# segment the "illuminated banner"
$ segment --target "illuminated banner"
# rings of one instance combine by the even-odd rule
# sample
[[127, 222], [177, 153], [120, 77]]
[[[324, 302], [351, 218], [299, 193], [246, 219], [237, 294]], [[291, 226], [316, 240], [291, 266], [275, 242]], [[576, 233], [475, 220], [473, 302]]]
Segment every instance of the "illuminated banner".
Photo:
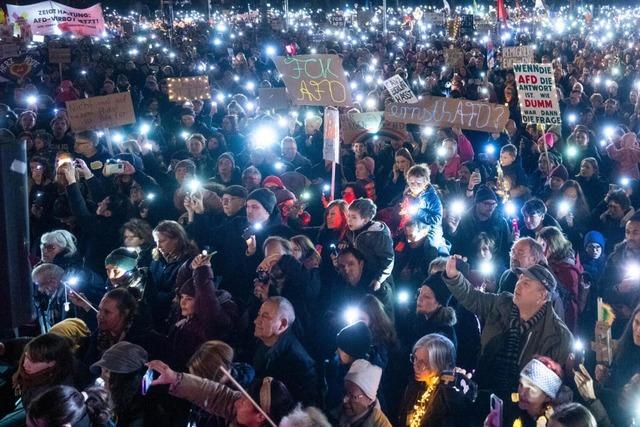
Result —
[[396, 103], [388, 104], [385, 109], [384, 119], [386, 120], [408, 124], [414, 124], [438, 127], [458, 127], [462, 129], [475, 130], [496, 133], [502, 132], [509, 118], [509, 111], [507, 106], [463, 99], [457, 99], [428, 96], [416, 104]]
[[544, 124], [553, 125], [561, 123], [561, 119], [560, 110], [553, 73], [553, 68], [551, 64], [533, 64], [515, 63], [513, 66], [517, 87], [520, 109], [522, 117], [522, 122], [526, 124]]
[[193, 76], [195, 77], [167, 78], [168, 92], [168, 97], [171, 102], [178, 102], [189, 101], [199, 99], [211, 99], [210, 87], [208, 79], [208, 76]]
[[21, 32], [26, 34], [49, 35], [57, 35], [65, 33], [73, 33], [82, 36], [101, 36], [105, 29], [104, 19], [100, 3], [85, 9], [74, 8], [51, 1], [47, 1], [24, 6], [7, 4], [9, 23], [17, 23], [21, 28]]
[[289, 96], [295, 105], [338, 106], [352, 106], [351, 95], [342, 64], [342, 59], [336, 55], [322, 55], [303, 55], [287, 57], [275, 57], [274, 62], [286, 86]]

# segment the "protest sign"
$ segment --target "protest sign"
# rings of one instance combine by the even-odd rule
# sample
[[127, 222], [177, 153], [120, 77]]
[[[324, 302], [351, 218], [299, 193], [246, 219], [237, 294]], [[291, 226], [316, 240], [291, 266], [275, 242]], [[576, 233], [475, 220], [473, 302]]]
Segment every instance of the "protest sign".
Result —
[[330, 17], [330, 22], [331, 26], [340, 28], [345, 26], [345, 18], [343, 15], [335, 14]]
[[411, 103], [415, 103], [419, 100], [416, 98], [408, 84], [402, 79], [402, 77], [396, 74], [384, 81], [384, 85], [387, 90], [395, 102], [399, 102], [400, 103], [404, 102]]
[[31, 54], [25, 54], [15, 57], [5, 58], [0, 63], [0, 76], [8, 80], [17, 81], [39, 73], [42, 67], [42, 61], [38, 56]]
[[461, 49], [453, 48], [444, 49], [444, 53], [445, 61], [446, 65], [453, 68], [456, 68], [464, 65], [464, 54]]
[[172, 102], [181, 102], [189, 100], [204, 99], [210, 99], [211, 96], [208, 76], [197, 76], [193, 77], [173, 78], [167, 78], [168, 92], [169, 100]]
[[259, 105], [261, 109], [285, 109], [291, 106], [291, 102], [286, 92], [286, 88], [278, 87], [276, 88], [259, 88], [258, 91], [259, 101]]
[[130, 92], [123, 92], [104, 96], [100, 96], [66, 102], [66, 108], [72, 130], [76, 132], [86, 130], [116, 127], [136, 122]]
[[443, 27], [445, 23], [445, 15], [441, 12], [428, 12], [424, 14], [425, 22], [433, 27]]
[[342, 64], [342, 59], [336, 55], [300, 55], [288, 57], [275, 57], [274, 62], [286, 86], [289, 96], [295, 105], [338, 106], [351, 106], [351, 95]]
[[385, 111], [385, 119], [407, 124], [414, 124], [438, 127], [458, 127], [462, 129], [475, 130], [496, 133], [502, 132], [509, 117], [508, 107], [501, 105], [463, 99], [456, 99], [427, 96], [417, 104], [392, 103], [387, 105]]
[[327, 160], [332, 162], [339, 163], [340, 157], [340, 143], [339, 136], [340, 138], [339, 127], [339, 114], [337, 109], [333, 108], [326, 108], [324, 116], [324, 133], [323, 156], [323, 160]]
[[560, 110], [553, 73], [553, 68], [551, 64], [532, 64], [514, 63], [513, 65], [519, 98], [519, 102], [523, 123], [530, 124], [542, 124], [553, 125], [561, 123], [561, 119]]
[[51, 1], [48, 1], [22, 6], [8, 4], [9, 23], [17, 23], [23, 33], [43, 35], [59, 35], [65, 33], [72, 33], [82, 36], [101, 36], [105, 30], [105, 24], [101, 6], [99, 3], [85, 9], [78, 9]]
[[502, 56], [501, 65], [502, 69], [512, 69], [514, 63], [533, 63], [534, 57], [535, 52], [533, 46], [516, 46], [512, 47], [504, 47], [502, 50]]
[[352, 144], [356, 142], [372, 143], [376, 141], [387, 140], [405, 141], [409, 138], [405, 124], [397, 122], [391, 122], [384, 120], [384, 112], [378, 112], [350, 113], [340, 115], [340, 135], [345, 144]]
[[49, 62], [52, 63], [63, 64], [71, 62], [71, 48], [49, 48]]
[[5, 58], [19, 56], [19, 45], [18, 43], [10, 42], [4, 42], [0, 44], [0, 58]]
[[461, 14], [459, 17], [459, 31], [461, 36], [465, 36], [465, 35], [470, 37], [474, 35], [474, 14]]

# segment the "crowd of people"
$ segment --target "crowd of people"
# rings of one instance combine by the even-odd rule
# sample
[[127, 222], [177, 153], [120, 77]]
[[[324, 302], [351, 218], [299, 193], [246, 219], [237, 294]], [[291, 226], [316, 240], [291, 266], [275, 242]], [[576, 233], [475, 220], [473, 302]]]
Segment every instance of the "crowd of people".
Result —
[[[553, 16], [533, 11], [493, 33], [466, 36], [426, 24], [423, 12], [390, 11], [388, 32], [382, 31], [379, 12], [359, 27], [355, 20], [340, 30], [320, 31], [323, 17], [296, 12], [299, 21], [282, 31], [267, 30], [248, 15], [230, 15], [213, 24], [196, 19], [177, 20], [171, 32], [161, 23], [141, 20], [128, 27], [114, 16], [104, 39], [53, 37], [30, 48], [46, 59], [48, 48], [70, 46], [71, 64], [47, 64], [40, 74], [0, 85], [0, 136], [27, 146], [32, 280], [36, 320], [0, 342], [0, 426], [382, 426], [629, 426], [640, 422], [640, 223], [639, 118], [640, 42], [633, 32], [638, 9], [563, 9]], [[510, 117], [502, 133], [408, 125], [399, 134], [367, 130], [356, 140], [341, 139], [339, 164], [323, 159], [323, 109], [303, 106], [275, 110], [260, 108], [259, 88], [284, 87], [272, 56], [291, 54], [340, 54], [352, 91], [354, 106], [340, 109], [342, 114], [382, 110], [393, 99], [380, 82], [394, 75], [402, 76], [420, 99], [428, 94], [508, 105]], [[502, 45], [535, 45], [535, 63], [552, 63], [563, 124], [543, 127], [522, 123], [514, 72], [499, 65]], [[118, 129], [73, 131], [66, 110], [66, 101], [129, 91], [138, 121]], [[167, 78], [207, 74], [211, 96], [182, 102], [169, 102]], [[462, 64], [448, 65], [442, 51], [453, 45], [464, 52]]]

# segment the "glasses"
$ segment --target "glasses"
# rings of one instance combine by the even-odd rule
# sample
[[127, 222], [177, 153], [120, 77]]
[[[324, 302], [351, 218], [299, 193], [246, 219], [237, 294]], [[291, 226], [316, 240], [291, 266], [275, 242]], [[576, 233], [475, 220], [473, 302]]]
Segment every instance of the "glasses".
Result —
[[222, 200], [222, 204], [228, 204], [235, 200], [242, 199], [239, 197], [232, 196], [228, 197], [223, 197]]
[[429, 366], [428, 362], [422, 361], [416, 358], [415, 354], [411, 354], [410, 357], [410, 361], [414, 367], [418, 369], [419, 371], [423, 371], [428, 370]]
[[352, 401], [356, 401], [361, 399], [366, 395], [362, 394], [353, 395], [351, 394], [345, 394], [344, 398], [343, 399], [344, 402]]

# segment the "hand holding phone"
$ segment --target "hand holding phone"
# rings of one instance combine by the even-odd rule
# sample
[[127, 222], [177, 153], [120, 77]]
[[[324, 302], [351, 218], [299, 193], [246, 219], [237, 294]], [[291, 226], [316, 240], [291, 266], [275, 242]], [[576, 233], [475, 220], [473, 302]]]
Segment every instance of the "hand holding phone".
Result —
[[152, 383], [153, 379], [153, 370], [150, 368], [148, 368], [143, 377], [141, 383], [141, 393], [142, 395], [146, 395]]
[[490, 399], [490, 408], [491, 412], [488, 418], [492, 418], [491, 427], [502, 427], [503, 413], [503, 401], [494, 394], [491, 394]]

